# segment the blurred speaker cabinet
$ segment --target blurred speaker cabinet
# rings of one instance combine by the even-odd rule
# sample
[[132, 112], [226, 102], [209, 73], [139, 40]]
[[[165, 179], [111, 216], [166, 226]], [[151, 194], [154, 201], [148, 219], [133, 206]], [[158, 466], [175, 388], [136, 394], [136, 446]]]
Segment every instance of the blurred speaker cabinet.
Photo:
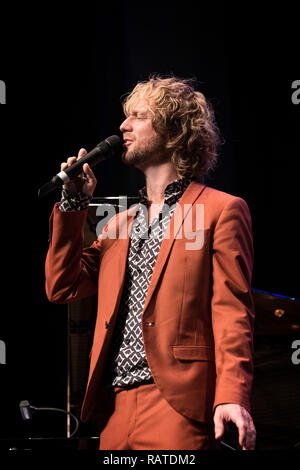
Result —
[[252, 414], [257, 432], [257, 450], [300, 450], [300, 344], [300, 300], [255, 289], [252, 289], [256, 312], [254, 336], [254, 377], [252, 397]]
[[[96, 295], [68, 304], [68, 366], [67, 389], [67, 411], [74, 413], [79, 419], [80, 411], [86, 388], [88, 378], [89, 366], [89, 355], [92, 345], [94, 329], [97, 311], [97, 294]], [[125, 210], [136, 203], [138, 199], [134, 197], [121, 196], [117, 197], [113, 197], [93, 198], [89, 206], [87, 220], [84, 230], [84, 247], [90, 246], [97, 238], [100, 234], [105, 224], [114, 214]], [[84, 435], [93, 434], [93, 430], [86, 425], [81, 425], [81, 431]], [[68, 418], [67, 431], [67, 436], [69, 438], [72, 424]]]

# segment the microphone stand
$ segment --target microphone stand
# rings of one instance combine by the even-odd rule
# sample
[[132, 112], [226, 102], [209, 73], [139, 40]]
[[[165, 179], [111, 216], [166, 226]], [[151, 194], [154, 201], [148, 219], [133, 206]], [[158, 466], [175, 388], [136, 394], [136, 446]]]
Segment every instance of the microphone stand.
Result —
[[74, 436], [74, 435], [77, 431], [79, 427], [79, 422], [76, 416], [72, 413], [63, 409], [58, 408], [46, 407], [35, 407], [31, 405], [30, 405], [28, 401], [25, 400], [20, 402], [19, 406], [20, 410], [23, 420], [30, 420], [32, 417], [32, 413], [38, 411], [52, 411], [61, 412], [70, 416], [74, 419], [75, 423], [75, 428], [72, 433], [66, 437], [70, 438]]

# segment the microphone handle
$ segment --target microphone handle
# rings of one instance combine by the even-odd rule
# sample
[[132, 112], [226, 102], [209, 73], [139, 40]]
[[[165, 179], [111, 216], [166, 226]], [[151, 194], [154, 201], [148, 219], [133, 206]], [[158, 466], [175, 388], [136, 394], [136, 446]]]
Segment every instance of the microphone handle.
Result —
[[68, 183], [72, 179], [82, 172], [82, 168], [85, 163], [87, 163], [92, 167], [93, 167], [103, 160], [105, 160], [110, 149], [109, 145], [103, 145], [99, 144], [99, 145], [75, 162], [71, 166], [60, 172], [56, 175], [47, 183], [41, 187], [38, 191], [38, 196], [39, 198], [43, 197], [57, 188], [61, 187], [63, 184]]
[[[63, 171], [67, 176], [68, 178], [60, 177], [61, 172], [57, 174], [62, 180], [62, 184], [72, 179], [82, 172], [82, 168], [85, 163], [88, 163], [90, 167], [93, 167], [99, 163], [107, 158], [107, 153], [109, 152], [104, 153], [102, 148], [100, 146], [96, 146], [96, 147], [78, 160], [74, 162], [71, 166], [67, 168]], [[107, 150], [111, 150], [108, 147]], [[52, 178], [55, 179], [56, 177]]]

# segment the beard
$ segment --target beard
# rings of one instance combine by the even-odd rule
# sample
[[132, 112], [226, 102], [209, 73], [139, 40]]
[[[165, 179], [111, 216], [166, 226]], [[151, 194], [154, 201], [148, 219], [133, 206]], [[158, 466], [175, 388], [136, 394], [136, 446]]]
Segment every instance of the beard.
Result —
[[142, 164], [146, 161], [147, 161], [148, 153], [142, 149], [137, 149], [139, 150], [132, 150], [134, 151], [126, 150], [124, 151], [121, 157], [123, 162], [127, 165], [132, 166], [134, 166]]
[[124, 151], [121, 157], [124, 164], [137, 167], [142, 169], [145, 163], [159, 164], [168, 161], [170, 158], [169, 151], [168, 153], [162, 144], [162, 141], [156, 143], [156, 145], [152, 143], [147, 145], [148, 144], [141, 145], [137, 148], [132, 150], [128, 149]]

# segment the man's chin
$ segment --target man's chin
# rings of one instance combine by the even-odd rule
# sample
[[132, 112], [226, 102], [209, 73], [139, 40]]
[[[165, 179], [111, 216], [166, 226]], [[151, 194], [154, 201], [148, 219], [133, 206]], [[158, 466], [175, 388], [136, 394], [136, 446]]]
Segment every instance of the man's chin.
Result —
[[143, 160], [143, 156], [140, 154], [136, 154], [136, 153], [126, 150], [122, 153], [121, 158], [124, 164], [131, 166], [133, 166], [139, 163]]
[[130, 162], [130, 159], [128, 157], [128, 151], [126, 150], [122, 153], [121, 158], [124, 164], [128, 165], [132, 164]]

